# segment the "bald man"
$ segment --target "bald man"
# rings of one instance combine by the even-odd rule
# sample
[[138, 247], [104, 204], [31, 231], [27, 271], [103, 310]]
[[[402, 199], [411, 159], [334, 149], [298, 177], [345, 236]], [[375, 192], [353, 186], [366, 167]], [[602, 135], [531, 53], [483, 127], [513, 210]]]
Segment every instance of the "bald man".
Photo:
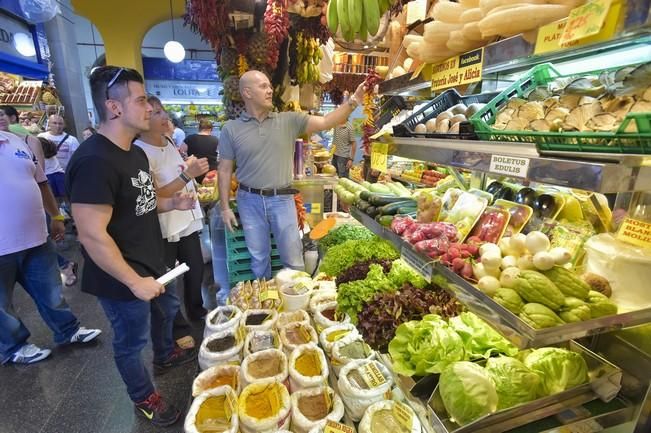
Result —
[[76, 151], [79, 146], [77, 138], [69, 134], [64, 131], [65, 126], [65, 122], [62, 116], [58, 115], [51, 115], [48, 120], [48, 131], [42, 133], [37, 136], [43, 137], [55, 143], [57, 147], [57, 154], [56, 156], [61, 166], [65, 171], [72, 154]]
[[[289, 268], [302, 270], [304, 266], [302, 247], [293, 195], [298, 191], [292, 189], [294, 143], [297, 137], [332, 128], [345, 122], [363, 98], [364, 88], [361, 84], [348, 102], [323, 117], [291, 112], [283, 113], [273, 112], [273, 88], [267, 76], [259, 71], [248, 71], [239, 79], [240, 91], [246, 110], [238, 119], [229, 121], [223, 127], [220, 136], [218, 175], [220, 197], [229, 197], [232, 168], [237, 165], [236, 175], [240, 184], [237, 196], [238, 209], [247, 247], [251, 256], [251, 269], [257, 278], [271, 278], [271, 249], [270, 232], [274, 236], [283, 265]], [[228, 201], [222, 200], [220, 206], [225, 227], [231, 231], [238, 223]]]

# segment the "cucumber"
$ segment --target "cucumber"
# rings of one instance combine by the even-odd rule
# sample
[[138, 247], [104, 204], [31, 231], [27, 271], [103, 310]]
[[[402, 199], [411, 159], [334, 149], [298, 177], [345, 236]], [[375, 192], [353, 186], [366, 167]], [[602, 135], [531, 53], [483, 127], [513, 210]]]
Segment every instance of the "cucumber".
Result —
[[[372, 194], [368, 200], [372, 205], [377, 206], [383, 206], [392, 203], [401, 202], [405, 201], [405, 197], [399, 197], [391, 195]], [[415, 201], [414, 204], [415, 206]]]
[[366, 214], [371, 217], [374, 218], [378, 215], [379, 215], [379, 211], [377, 207], [373, 206], [369, 206], [366, 210]]
[[357, 207], [360, 211], [364, 212], [371, 206], [369, 202], [362, 199], [361, 198], [357, 205]]
[[394, 217], [393, 215], [380, 215], [375, 218], [377, 222], [381, 225], [385, 227], [390, 227]]
[[383, 215], [395, 215], [399, 210], [403, 208], [411, 208], [416, 209], [415, 201], [411, 200], [404, 200], [384, 205], [380, 209], [380, 213]]

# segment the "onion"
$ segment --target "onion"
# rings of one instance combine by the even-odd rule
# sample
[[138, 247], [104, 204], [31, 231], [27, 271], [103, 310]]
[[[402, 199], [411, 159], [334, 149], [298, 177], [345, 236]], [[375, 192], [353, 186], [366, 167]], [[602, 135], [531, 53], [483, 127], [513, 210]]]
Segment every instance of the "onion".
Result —
[[489, 251], [497, 251], [501, 256], [500, 248], [497, 244], [491, 243], [486, 243], [482, 245], [481, 245], [479, 249], [479, 253], [481, 257], [482, 256]]
[[534, 267], [541, 271], [545, 271], [551, 269], [555, 265], [553, 256], [549, 252], [544, 251], [536, 253], [533, 257], [533, 263]]
[[512, 255], [510, 255], [503, 258], [501, 264], [501, 269], [505, 269], [513, 267], [517, 267], [517, 262], [518, 258]]
[[533, 259], [533, 255], [527, 254], [525, 255], [520, 257], [517, 261], [517, 267], [522, 270], [530, 270], [534, 269]]
[[518, 256], [523, 254], [526, 250], [526, 235], [522, 234], [523, 233], [519, 233], [511, 236], [509, 243], [509, 247], [513, 252], [517, 253]]
[[494, 250], [490, 250], [481, 256], [481, 263], [487, 268], [495, 269], [500, 267], [502, 261], [502, 257], [498, 252]]
[[549, 252], [554, 260], [555, 265], [563, 265], [570, 262], [572, 255], [567, 249], [560, 247], [554, 247]]
[[483, 292], [492, 297], [500, 287], [500, 282], [497, 278], [489, 276], [485, 276], [478, 281], [478, 288]]
[[539, 231], [533, 231], [526, 235], [526, 246], [529, 252], [535, 255], [536, 253], [549, 251], [550, 246], [550, 241], [548, 237], [543, 233]]
[[509, 288], [513, 288], [515, 285], [517, 277], [520, 275], [520, 269], [516, 267], [511, 267], [506, 269], [501, 273], [500, 278], [500, 283], [502, 287]]

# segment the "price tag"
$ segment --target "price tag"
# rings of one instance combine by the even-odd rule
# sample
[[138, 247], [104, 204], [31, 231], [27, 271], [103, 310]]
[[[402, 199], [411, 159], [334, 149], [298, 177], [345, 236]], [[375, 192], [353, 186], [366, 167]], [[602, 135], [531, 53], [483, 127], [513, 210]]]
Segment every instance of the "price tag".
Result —
[[526, 178], [528, 174], [530, 159], [516, 157], [497, 155], [492, 155], [489, 170], [492, 173], [515, 177]]
[[393, 413], [398, 422], [407, 429], [411, 431], [413, 424], [413, 411], [409, 407], [402, 403], [396, 402], [393, 407]]
[[408, 246], [403, 246], [401, 250], [401, 259], [407, 263], [412, 267], [419, 273], [430, 283], [433, 273], [433, 268], [431, 263], [427, 261], [416, 252]]
[[620, 227], [616, 235], [616, 238], [621, 241], [644, 248], [651, 248], [651, 223], [649, 223], [631, 218], [625, 218]]
[[324, 430], [324, 433], [354, 433], [354, 429], [352, 427], [330, 420], [329, 419], [326, 423]]
[[386, 383], [386, 379], [382, 373], [377, 366], [376, 362], [368, 362], [360, 371], [361, 375], [364, 381], [370, 389], [376, 388]]
[[415, 79], [419, 77], [421, 73], [427, 64], [423, 62], [416, 60], [418, 63], [411, 77], [410, 76], [410, 81]]
[[270, 299], [274, 300], [278, 300], [280, 299], [279, 294], [277, 290], [265, 290], [260, 293], [260, 301], [263, 302]]
[[565, 45], [574, 41], [594, 35], [600, 32], [610, 9], [612, 0], [592, 0], [585, 4], [572, 10], [567, 20], [567, 24], [564, 29], [560, 42], [561, 45]]
[[376, 142], [372, 143], [371, 158], [371, 169], [380, 171], [381, 172], [387, 172], [388, 154], [388, 143]]
[[482, 80], [482, 76], [484, 56], [484, 48], [480, 48], [451, 58], [447, 60], [433, 65], [431, 79], [431, 90], [436, 91], [447, 88], [478, 82]]
[[320, 214], [321, 212], [321, 203], [312, 203], [311, 206], [310, 213], [313, 214]]

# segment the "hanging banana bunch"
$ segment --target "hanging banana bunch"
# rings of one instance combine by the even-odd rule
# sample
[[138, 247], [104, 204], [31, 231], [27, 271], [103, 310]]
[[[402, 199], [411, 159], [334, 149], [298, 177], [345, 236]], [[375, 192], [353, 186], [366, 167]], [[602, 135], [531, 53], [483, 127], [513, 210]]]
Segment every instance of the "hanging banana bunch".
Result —
[[374, 36], [378, 33], [381, 18], [392, 6], [394, 0], [329, 0], [326, 13], [327, 24], [329, 29], [333, 35], [339, 30], [346, 41], [351, 42], [357, 38], [362, 41], [367, 41], [370, 37]]
[[319, 66], [322, 56], [318, 40], [314, 38], [305, 36], [303, 32], [296, 32], [297, 54], [297, 80], [299, 84], [317, 83], [320, 78], [320, 71]]

